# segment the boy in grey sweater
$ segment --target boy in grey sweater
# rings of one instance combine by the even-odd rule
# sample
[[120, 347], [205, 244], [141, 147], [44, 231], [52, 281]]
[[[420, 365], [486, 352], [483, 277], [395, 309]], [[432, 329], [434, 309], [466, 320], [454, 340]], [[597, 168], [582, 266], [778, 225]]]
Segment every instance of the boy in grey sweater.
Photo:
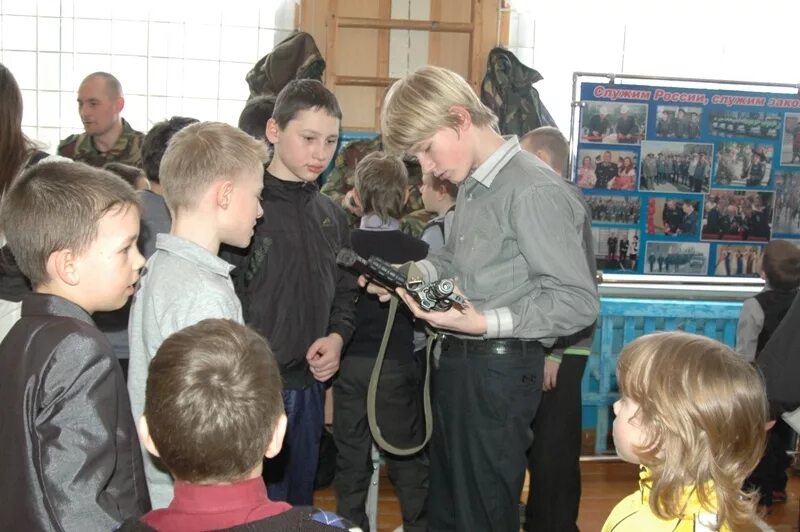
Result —
[[[162, 342], [174, 332], [208, 318], [227, 318], [243, 324], [242, 310], [230, 277], [232, 266], [217, 256], [221, 244], [244, 247], [249, 244], [257, 219], [261, 217], [260, 197], [263, 186], [263, 165], [267, 158], [267, 147], [241, 131], [224, 123], [200, 122], [187, 127], [173, 136], [162, 160], [160, 170], [163, 192], [173, 220], [170, 234], [158, 234], [155, 252], [147, 262], [132, 306], [129, 324], [130, 356], [128, 387], [134, 419], [139, 420], [143, 412], [148, 366]], [[166, 507], [173, 498], [172, 479], [167, 471], [145, 452], [145, 471], [154, 509]]]

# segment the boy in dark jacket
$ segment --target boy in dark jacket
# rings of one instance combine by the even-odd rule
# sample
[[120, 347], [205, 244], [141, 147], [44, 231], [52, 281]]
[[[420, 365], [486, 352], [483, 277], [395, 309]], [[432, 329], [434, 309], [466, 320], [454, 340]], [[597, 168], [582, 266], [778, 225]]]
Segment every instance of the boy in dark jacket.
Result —
[[[334, 384], [334, 436], [338, 451], [335, 484], [338, 513], [367, 531], [369, 527], [365, 507], [372, 469], [370, 454], [373, 439], [367, 421], [367, 390], [388, 318], [389, 304], [380, 302], [376, 295], [362, 293], [356, 306], [356, 329], [342, 359], [339, 374]], [[351, 238], [354, 251], [366, 258], [374, 256], [395, 264], [421, 260], [428, 254], [428, 244], [400, 231], [400, 219], [407, 196], [407, 171], [401, 159], [381, 152], [373, 152], [360, 161], [355, 172], [355, 201], [364, 213], [358, 229], [353, 230]], [[382, 437], [393, 446], [406, 448], [420, 444], [425, 436], [421, 404], [422, 377], [421, 365], [425, 361], [415, 358], [413, 341], [414, 319], [407, 307], [398, 309], [387, 347], [376, 398], [376, 414]], [[405, 532], [424, 531], [428, 528], [425, 509], [428, 484], [427, 458], [421, 452], [411, 456], [399, 457], [386, 453], [390, 477], [398, 493]]]
[[237, 292], [241, 300], [246, 323], [269, 340], [279, 365], [284, 384], [284, 400], [288, 422], [285, 451], [276, 458], [274, 472], [277, 478], [268, 478], [269, 497], [299, 505], [311, 505], [323, 423], [324, 383], [338, 371], [342, 347], [349, 341], [353, 328], [354, 301], [357, 293], [355, 277], [336, 266], [336, 256], [341, 247], [350, 247], [349, 227], [344, 211], [327, 197], [320, 194], [315, 181], [332, 159], [338, 139], [341, 115], [335, 96], [318, 81], [305, 79], [289, 82], [277, 97], [273, 114], [266, 126], [266, 138], [274, 148], [273, 157], [265, 173], [262, 205], [265, 217], [256, 227], [252, 242], [234, 275]]
[[5, 503], [0, 520], [1, 530], [112, 530], [127, 517], [140, 515], [150, 508], [141, 455], [122, 372], [109, 341], [97, 328], [89, 314], [121, 308], [131, 295], [144, 261], [136, 246], [139, 229], [139, 200], [133, 188], [114, 174], [79, 163], [56, 162], [38, 165], [21, 176], [5, 197], [0, 222], [21, 273], [30, 280], [34, 292], [22, 299], [22, 315], [0, 345], [0, 357], [3, 451], [0, 455], [0, 492]]

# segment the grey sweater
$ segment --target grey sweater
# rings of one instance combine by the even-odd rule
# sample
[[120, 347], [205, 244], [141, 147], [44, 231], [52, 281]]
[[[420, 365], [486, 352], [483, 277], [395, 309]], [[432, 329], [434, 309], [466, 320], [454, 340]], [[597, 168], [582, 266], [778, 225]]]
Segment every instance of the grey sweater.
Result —
[[[147, 262], [132, 304], [129, 325], [130, 354], [128, 386], [133, 416], [137, 423], [144, 410], [145, 390], [149, 364], [163, 341], [173, 333], [208, 318], [227, 318], [243, 323], [241, 304], [235, 293], [230, 276], [231, 265], [197, 244], [169, 234], [158, 234], [156, 244], [156, 251]], [[173, 493], [171, 476], [162, 467], [156, 466], [154, 460], [142, 446], [147, 482], [153, 509], [164, 508], [171, 502]]]

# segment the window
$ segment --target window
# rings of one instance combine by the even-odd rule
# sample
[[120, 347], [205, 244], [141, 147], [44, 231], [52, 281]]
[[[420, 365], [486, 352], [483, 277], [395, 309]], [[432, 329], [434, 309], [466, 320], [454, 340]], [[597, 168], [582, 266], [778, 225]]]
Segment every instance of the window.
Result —
[[154, 123], [174, 115], [190, 116], [204, 120], [217, 120], [235, 124], [249, 94], [245, 75], [259, 59], [294, 29], [294, 1], [258, 2], [254, 0], [229, 0], [211, 3], [166, 0], [160, 1], [109, 2], [105, 0], [1, 0], [0, 5], [0, 60], [12, 71], [20, 86], [24, 101], [23, 129], [32, 138], [43, 142], [47, 151], [54, 153], [60, 139], [82, 130], [76, 103], [77, 88], [84, 76], [98, 70], [111, 72], [121, 81], [125, 97], [124, 117], [136, 130], [145, 131]]

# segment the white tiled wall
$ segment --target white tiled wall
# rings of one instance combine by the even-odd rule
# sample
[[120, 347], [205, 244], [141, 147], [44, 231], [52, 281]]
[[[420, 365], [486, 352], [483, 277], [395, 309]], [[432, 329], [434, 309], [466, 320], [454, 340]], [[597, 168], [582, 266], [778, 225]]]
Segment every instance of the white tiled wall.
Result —
[[183, 0], [0, 0], [0, 61], [12, 71], [22, 90], [24, 102], [23, 128], [29, 136], [46, 144], [47, 151], [54, 152], [59, 140], [82, 129], [77, 111], [76, 89], [85, 75], [98, 70], [109, 71], [121, 80], [125, 96], [124, 116], [137, 130], [146, 131], [153, 123], [176, 114], [235, 124], [249, 93], [244, 77], [258, 59], [293, 30], [295, 0], [233, 0], [206, 2]]

